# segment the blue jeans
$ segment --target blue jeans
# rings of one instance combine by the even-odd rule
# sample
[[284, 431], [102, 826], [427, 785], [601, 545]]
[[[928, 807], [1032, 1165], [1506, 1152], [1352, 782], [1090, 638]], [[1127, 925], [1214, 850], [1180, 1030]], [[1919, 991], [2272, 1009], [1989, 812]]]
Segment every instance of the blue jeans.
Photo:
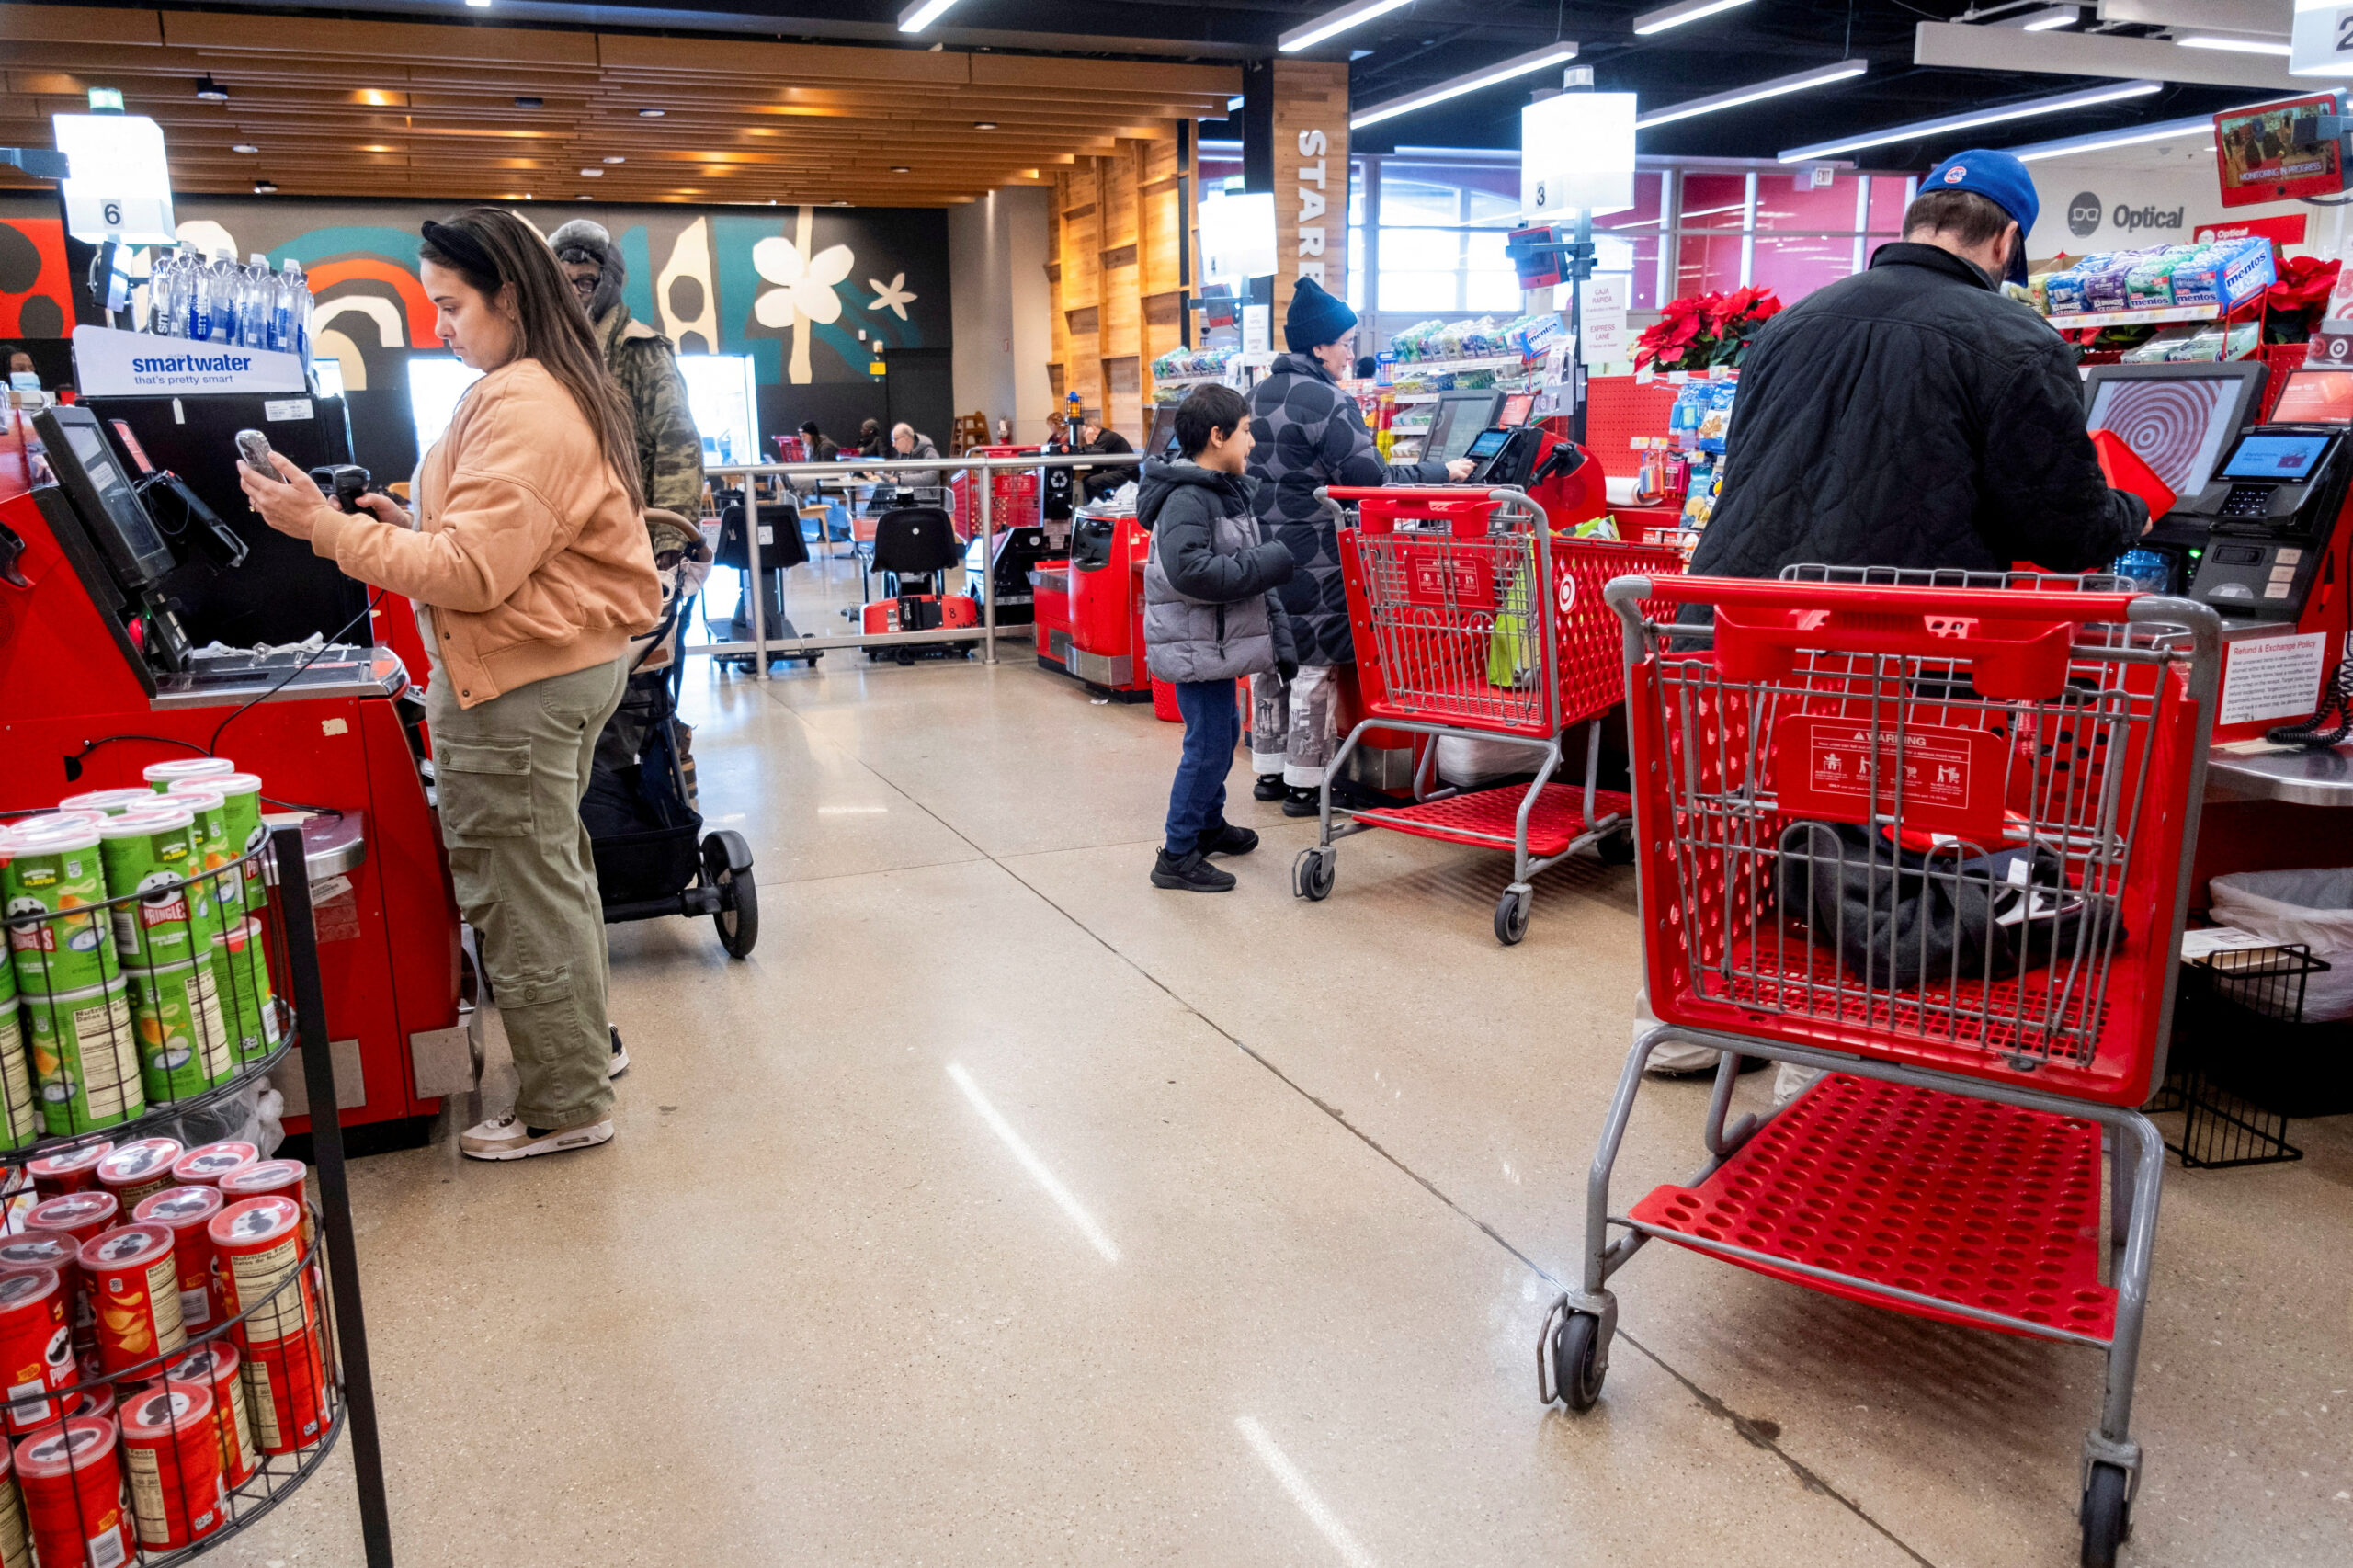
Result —
[[1225, 781], [1242, 730], [1233, 679], [1173, 684], [1186, 728], [1181, 759], [1173, 782], [1165, 830], [1165, 849], [1172, 858], [1180, 858], [1195, 849], [1205, 837], [1212, 838], [1224, 828]]

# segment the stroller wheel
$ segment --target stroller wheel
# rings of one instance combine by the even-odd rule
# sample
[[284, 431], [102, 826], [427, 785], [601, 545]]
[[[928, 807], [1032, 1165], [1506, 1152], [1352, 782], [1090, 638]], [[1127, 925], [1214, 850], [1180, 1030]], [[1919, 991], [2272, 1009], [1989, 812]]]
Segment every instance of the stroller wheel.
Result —
[[[713, 913], [714, 924], [723, 949], [735, 960], [746, 958], [756, 942], [759, 924], [756, 885], [748, 864], [749, 857], [739, 835], [722, 832], [705, 838], [702, 849], [707, 881], [720, 892], [721, 907]], [[742, 870], [735, 869], [733, 860], [740, 858], [747, 863]], [[731, 848], [742, 853], [731, 857]]]

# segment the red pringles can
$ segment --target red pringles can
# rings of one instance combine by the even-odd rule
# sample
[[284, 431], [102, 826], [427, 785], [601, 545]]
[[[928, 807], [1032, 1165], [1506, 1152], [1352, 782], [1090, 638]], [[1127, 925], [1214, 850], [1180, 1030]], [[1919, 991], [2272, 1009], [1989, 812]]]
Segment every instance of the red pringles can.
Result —
[[307, 1252], [313, 1238], [306, 1188], [307, 1166], [298, 1160], [276, 1159], [258, 1162], [222, 1176], [218, 1183], [225, 1201], [232, 1204], [258, 1197], [281, 1197], [294, 1203], [301, 1214], [301, 1244]]
[[197, 1383], [207, 1387], [214, 1396], [213, 1416], [223, 1482], [230, 1488], [241, 1485], [254, 1474], [259, 1461], [250, 1426], [238, 1349], [223, 1339], [202, 1346], [167, 1367], [167, 1375], [173, 1381]]
[[212, 1253], [207, 1225], [225, 1205], [217, 1187], [191, 1185], [167, 1188], [142, 1199], [132, 1217], [136, 1222], [163, 1224], [172, 1231], [183, 1326], [192, 1336], [220, 1319]]
[[233, 1202], [209, 1222], [225, 1317], [246, 1316], [234, 1334], [244, 1355], [244, 1378], [260, 1449], [270, 1454], [291, 1452], [317, 1439], [325, 1426], [327, 1387], [320, 1331], [319, 1304], [312, 1277], [304, 1271], [301, 1207], [284, 1197], [263, 1197]]
[[44, 1199], [96, 1187], [96, 1166], [116, 1147], [111, 1141], [103, 1141], [29, 1161], [25, 1168], [34, 1182], [35, 1190]]
[[254, 1143], [241, 1141], [224, 1141], [202, 1145], [187, 1153], [175, 1165], [172, 1172], [175, 1185], [216, 1186], [222, 1176], [259, 1161], [259, 1151]]
[[75, 1382], [66, 1287], [53, 1268], [13, 1268], [0, 1275], [0, 1379], [5, 1379], [6, 1430], [18, 1437], [58, 1420], [60, 1402], [51, 1396]]
[[106, 1374], [113, 1378], [187, 1346], [179, 1303], [179, 1278], [173, 1254], [173, 1232], [162, 1223], [140, 1223], [112, 1229], [82, 1247], [80, 1256], [97, 1318], [97, 1347]]
[[133, 1522], [141, 1543], [150, 1549], [175, 1550], [220, 1531], [226, 1520], [226, 1505], [211, 1391], [199, 1383], [175, 1381], [144, 1385], [125, 1401], [119, 1418], [124, 1469], [128, 1475]]
[[66, 1415], [69, 1418], [76, 1416], [114, 1417], [117, 1408], [117, 1397], [113, 1385], [105, 1383], [85, 1386], [79, 1393], [68, 1397]]
[[114, 1196], [100, 1190], [81, 1190], [49, 1199], [35, 1206], [27, 1218], [28, 1231], [54, 1233], [69, 1237], [77, 1248], [116, 1225], [121, 1210]]
[[28, 1530], [40, 1562], [71, 1568], [129, 1563], [134, 1546], [122, 1504], [122, 1481], [117, 1465], [118, 1434], [115, 1420], [97, 1417], [79, 1417], [51, 1426], [18, 1444], [14, 1457]]
[[160, 1137], [137, 1140], [119, 1146], [99, 1162], [96, 1173], [97, 1187], [115, 1195], [121, 1216], [131, 1216], [141, 1199], [175, 1184], [173, 1166], [184, 1153], [184, 1146], [174, 1139]]

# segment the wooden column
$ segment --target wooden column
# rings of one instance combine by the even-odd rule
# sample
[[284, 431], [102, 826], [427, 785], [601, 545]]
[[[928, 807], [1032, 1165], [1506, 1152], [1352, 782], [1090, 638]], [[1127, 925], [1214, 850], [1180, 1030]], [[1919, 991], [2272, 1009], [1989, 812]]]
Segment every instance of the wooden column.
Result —
[[1281, 324], [1298, 279], [1311, 277], [1336, 296], [1345, 298], [1348, 212], [1348, 68], [1346, 63], [1282, 58], [1273, 62], [1273, 138], [1277, 269], [1273, 301], [1273, 344], [1279, 352], [1282, 348]]
[[1161, 135], [1120, 138], [1103, 155], [1081, 155], [1055, 174], [1050, 277], [1053, 288], [1055, 359], [1050, 369], [1057, 400], [1075, 391], [1088, 410], [1140, 443], [1149, 431], [1150, 359], [1179, 345], [1185, 297], [1181, 252], [1191, 229], [1189, 181], [1178, 174], [1174, 123]]

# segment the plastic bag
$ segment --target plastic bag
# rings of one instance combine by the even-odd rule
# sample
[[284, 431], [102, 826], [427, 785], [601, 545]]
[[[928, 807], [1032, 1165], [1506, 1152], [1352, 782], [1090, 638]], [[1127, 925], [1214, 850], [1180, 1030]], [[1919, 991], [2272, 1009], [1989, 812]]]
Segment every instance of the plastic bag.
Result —
[[2305, 983], [2303, 1017], [2308, 1023], [2353, 1018], [2353, 867], [2232, 873], [2212, 878], [2210, 913], [2214, 920], [2273, 942], [2304, 944], [2314, 958], [2333, 965], [2329, 971], [2310, 975]]
[[1504, 740], [1456, 735], [1441, 735], [1436, 738], [1436, 772], [1444, 782], [1466, 789], [1479, 787], [1510, 776], [1532, 774], [1540, 764], [1540, 747]]

